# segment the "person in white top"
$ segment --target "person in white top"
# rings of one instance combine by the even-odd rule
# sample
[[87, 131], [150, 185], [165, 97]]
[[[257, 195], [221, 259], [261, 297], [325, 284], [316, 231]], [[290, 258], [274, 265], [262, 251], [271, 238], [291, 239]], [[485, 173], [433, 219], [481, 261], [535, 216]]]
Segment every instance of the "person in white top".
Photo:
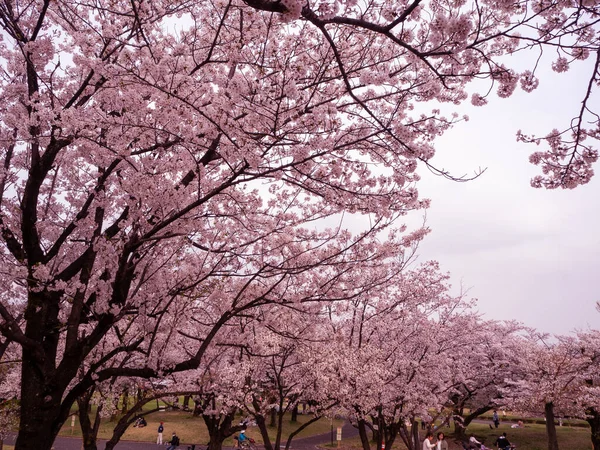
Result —
[[438, 432], [437, 437], [436, 450], [448, 450], [448, 444], [446, 440], [445, 441], [445, 436], [443, 432]]
[[473, 435], [471, 435], [469, 441], [469, 448], [473, 449], [477, 449], [481, 448], [482, 443], [477, 440]]
[[437, 447], [436, 446], [433, 442], [433, 437], [434, 439], [433, 433], [429, 432], [426, 436], [425, 440], [423, 442], [422, 450], [433, 450]]

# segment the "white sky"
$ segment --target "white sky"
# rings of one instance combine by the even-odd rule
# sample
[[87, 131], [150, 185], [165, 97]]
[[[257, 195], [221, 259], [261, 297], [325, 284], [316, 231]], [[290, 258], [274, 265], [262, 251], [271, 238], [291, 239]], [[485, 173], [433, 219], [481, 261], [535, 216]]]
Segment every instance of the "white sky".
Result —
[[546, 73], [537, 90], [528, 95], [519, 89], [510, 99], [500, 99], [493, 95], [487, 106], [477, 108], [470, 105], [460, 110], [469, 115], [470, 121], [458, 125], [439, 140], [434, 165], [449, 169], [456, 175], [474, 172], [479, 166], [488, 170], [477, 180], [465, 183], [457, 183], [428, 174], [425, 168], [419, 169], [424, 179], [419, 183], [420, 196], [432, 199], [432, 205], [427, 214], [427, 224], [433, 230], [420, 246], [420, 260], [435, 259], [441, 263], [442, 269], [451, 273], [453, 286], [470, 287], [469, 296], [479, 299], [479, 308], [486, 318], [518, 320], [541, 331], [565, 334], [577, 329], [600, 328], [600, 313], [596, 311], [596, 303], [600, 298], [598, 287], [600, 280], [600, 211], [597, 204], [600, 191], [600, 164], [596, 166], [597, 175], [589, 184], [573, 190], [541, 190], [530, 187], [530, 179], [541, 172], [528, 162], [528, 157], [537, 147], [516, 142], [516, 130], [521, 129], [527, 134], [547, 135], [553, 128], [564, 129], [579, 109], [584, 90], [587, 86], [590, 63], [572, 69], [565, 74]]

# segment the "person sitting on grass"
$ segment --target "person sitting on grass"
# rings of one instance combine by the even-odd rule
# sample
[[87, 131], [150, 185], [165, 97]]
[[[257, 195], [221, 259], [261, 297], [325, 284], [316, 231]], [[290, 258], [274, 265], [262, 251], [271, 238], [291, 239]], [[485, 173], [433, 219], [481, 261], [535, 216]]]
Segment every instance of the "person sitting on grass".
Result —
[[134, 427], [140, 427], [138, 428], [144, 427], [148, 424], [147, 423], [144, 417], [138, 417], [135, 422]]
[[481, 449], [482, 445], [482, 443], [477, 440], [474, 435], [471, 434], [470, 438], [469, 439], [469, 443], [468, 448], [471, 449]]
[[503, 434], [498, 437], [495, 443], [500, 450], [508, 450], [512, 448], [512, 447], [509, 441], [506, 436], [506, 432], [503, 433]]

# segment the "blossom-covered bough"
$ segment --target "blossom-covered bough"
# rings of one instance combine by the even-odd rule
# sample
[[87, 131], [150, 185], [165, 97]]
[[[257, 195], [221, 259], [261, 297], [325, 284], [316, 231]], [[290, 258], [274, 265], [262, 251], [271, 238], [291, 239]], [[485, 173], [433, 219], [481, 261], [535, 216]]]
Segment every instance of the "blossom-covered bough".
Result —
[[[22, 348], [21, 413], [17, 450], [48, 450], [75, 401], [95, 384], [119, 376], [151, 378], [198, 368], [210, 343], [234, 317], [254, 318], [254, 311], [270, 304], [296, 305], [311, 312], [327, 302], [349, 300], [393, 279], [403, 266], [399, 256], [427, 232], [422, 228], [409, 233], [397, 222], [406, 212], [428, 206], [416, 189], [418, 161], [450, 177], [432, 163], [434, 140], [461, 118], [441, 115], [440, 107], [466, 101], [468, 81], [486, 77], [502, 96], [510, 96], [520, 80], [526, 90], [534, 89], [536, 72], [515, 73], [501, 57], [535, 45], [558, 50], [557, 71], [597, 50], [594, 2], [464, 2], [252, 1], [41, 0], [0, 2], [0, 156], [0, 214], [1, 248], [0, 334]], [[552, 144], [553, 153], [541, 154], [546, 185], [570, 187], [588, 180], [596, 153], [583, 144], [595, 137], [593, 127], [575, 126], [574, 144]], [[433, 113], [421, 113], [428, 101], [436, 104]], [[485, 103], [485, 94], [472, 96], [476, 104]], [[586, 101], [581, 123], [585, 123], [590, 105]], [[589, 92], [595, 86], [596, 65]]]
[[[510, 97], [518, 85], [528, 93], [537, 88], [540, 74], [548, 70], [539, 62], [544, 51], [555, 55], [550, 68], [556, 72], [566, 72], [572, 63], [591, 58], [589, 78], [585, 82], [580, 111], [575, 111], [572, 121], [561, 130], [555, 129], [540, 137], [518, 132], [518, 141], [545, 145], [548, 149], [532, 153], [529, 162], [541, 166], [543, 174], [532, 179], [532, 186], [550, 188], [572, 188], [588, 182], [593, 175], [592, 165], [597, 161], [598, 153], [595, 147], [600, 131], [600, 120], [594, 104], [594, 93], [600, 81], [600, 43], [598, 35], [599, 7], [596, 1], [543, 1], [421, 1], [382, 2], [357, 0], [305, 2], [301, 0], [246, 0], [245, 4], [261, 10], [279, 13], [291, 20], [302, 18], [316, 27], [333, 53], [338, 72], [347, 93], [369, 119], [378, 124], [395, 144], [422, 160], [434, 170], [446, 176], [451, 175], [430, 165], [431, 152], [425, 151], [401, 133], [397, 134], [378, 107], [383, 97], [393, 105], [402, 104], [397, 114], [414, 102], [428, 101], [461, 103], [470, 94], [472, 103], [477, 106], [485, 105], [491, 90], [496, 86], [499, 97]], [[519, 71], [510, 67], [511, 60], [505, 56], [524, 52], [531, 61], [529, 69]], [[465, 87], [475, 79], [489, 79], [488, 93], [469, 93]], [[366, 94], [365, 89], [374, 85], [380, 87]], [[442, 128], [442, 120], [437, 117], [436, 128]]]

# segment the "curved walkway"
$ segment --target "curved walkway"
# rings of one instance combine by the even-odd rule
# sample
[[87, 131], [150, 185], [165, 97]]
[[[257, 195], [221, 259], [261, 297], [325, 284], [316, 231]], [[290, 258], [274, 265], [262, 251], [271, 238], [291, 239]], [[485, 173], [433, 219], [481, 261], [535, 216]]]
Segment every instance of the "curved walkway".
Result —
[[[331, 439], [331, 433], [326, 433], [309, 437], [294, 439], [291, 446], [291, 450], [313, 450], [319, 445], [330, 443]], [[115, 450], [164, 450], [167, 446], [145, 442], [125, 441], [121, 441], [116, 445]], [[58, 437], [53, 445], [54, 450], [82, 450], [82, 440], [78, 438]], [[358, 435], [358, 431], [349, 423], [345, 423], [342, 430], [342, 435], [344, 439]], [[10, 445], [14, 445], [15, 436], [13, 435], [6, 439], [4, 443]], [[98, 445], [98, 450], [104, 450], [106, 440], [99, 440]], [[187, 450], [189, 443], [182, 443], [177, 450]], [[195, 450], [204, 450], [206, 446], [197, 446]], [[224, 450], [231, 450], [225, 447]]]

